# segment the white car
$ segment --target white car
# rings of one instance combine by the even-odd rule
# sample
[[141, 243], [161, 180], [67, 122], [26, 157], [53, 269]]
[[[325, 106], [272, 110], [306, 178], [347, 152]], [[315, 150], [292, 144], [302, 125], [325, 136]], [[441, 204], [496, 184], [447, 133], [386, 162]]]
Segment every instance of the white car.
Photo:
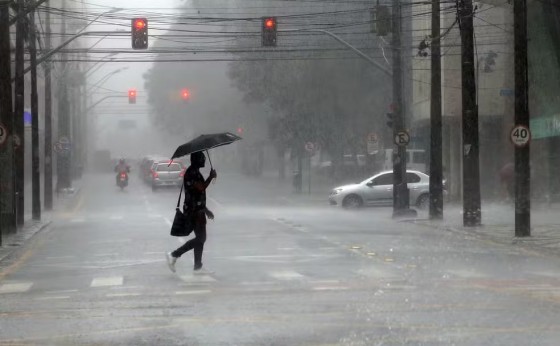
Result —
[[[346, 208], [358, 208], [364, 206], [393, 206], [393, 171], [384, 171], [365, 180], [360, 183], [342, 186], [333, 189], [329, 197], [329, 201], [331, 205], [337, 205]], [[429, 176], [419, 171], [409, 170], [406, 174], [407, 182], [410, 195], [410, 205], [418, 207], [422, 209], [427, 208], [429, 204]]]

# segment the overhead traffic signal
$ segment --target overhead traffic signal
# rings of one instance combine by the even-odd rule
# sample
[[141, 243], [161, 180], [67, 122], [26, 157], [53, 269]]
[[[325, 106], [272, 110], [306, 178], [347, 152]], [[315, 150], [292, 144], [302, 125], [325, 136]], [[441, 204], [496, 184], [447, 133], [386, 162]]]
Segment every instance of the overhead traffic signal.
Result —
[[386, 113], [386, 118], [387, 122], [386, 123], [388, 127], [392, 129], [394, 124], [393, 117], [394, 119], [394, 114], [392, 113]]
[[136, 102], [136, 98], [137, 94], [136, 89], [129, 89], [128, 94], [128, 95], [129, 104], [135, 104]]
[[275, 47], [277, 44], [277, 22], [276, 17], [262, 17], [262, 32], [261, 30], [262, 38], [262, 46], [267, 47]]
[[133, 18], [132, 21], [131, 33], [132, 43], [132, 49], [148, 49], [148, 22], [146, 18]]
[[180, 95], [182, 100], [184, 101], [188, 101], [190, 98], [190, 93], [188, 89], [185, 88], [181, 90], [181, 95]]

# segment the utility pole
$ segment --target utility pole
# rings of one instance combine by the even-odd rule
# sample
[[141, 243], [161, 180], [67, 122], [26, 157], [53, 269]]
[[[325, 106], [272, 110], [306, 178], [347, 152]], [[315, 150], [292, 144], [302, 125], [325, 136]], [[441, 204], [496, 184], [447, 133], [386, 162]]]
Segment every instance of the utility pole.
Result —
[[443, 189], [442, 182], [443, 178], [442, 171], [442, 111], [441, 88], [441, 39], [440, 16], [440, 0], [432, 0], [432, 21], [431, 64], [431, 101], [430, 132], [430, 200], [429, 211], [430, 219], [443, 219]]
[[30, 5], [34, 8], [29, 14], [29, 44], [30, 64], [32, 65], [31, 76], [31, 102], [32, 124], [32, 216], [33, 220], [40, 220], [41, 217], [40, 169], [39, 135], [39, 115], [38, 102], [37, 79], [37, 66], [36, 62], [37, 58], [36, 43], [37, 39], [36, 34], [35, 19], [34, 0], [30, 0]]
[[460, 0], [458, 8], [462, 47], [462, 105], [463, 109], [462, 114], [463, 158], [463, 223], [465, 227], [475, 227], [481, 225], [481, 208], [480, 185], [479, 157], [478, 109], [476, 97], [475, 63], [474, 58], [474, 39], [473, 16], [473, 5], [472, 0]]
[[[24, 65], [24, 44], [25, 40], [24, 33], [26, 28], [27, 18], [24, 14], [25, 12], [25, 0], [17, 0], [17, 15], [18, 19], [16, 23], [15, 69], [15, 81], [14, 85], [15, 95], [15, 112], [14, 127], [15, 133], [19, 139], [19, 144], [14, 147], [16, 178], [15, 182], [17, 218], [16, 222], [18, 226], [23, 226], [24, 222], [25, 195], [24, 190], [25, 164], [25, 141], [24, 118], [25, 99]], [[35, 118], [35, 113], [31, 115]]]
[[[392, 45], [393, 63], [393, 72], [392, 70], [393, 79], [393, 138], [397, 137], [399, 133], [405, 132], [405, 126], [403, 106], [402, 73], [402, 67], [401, 26], [401, 5], [400, 0], [393, 0], [393, 11], [392, 15], [393, 21]], [[406, 179], [406, 145], [397, 145], [397, 154], [393, 156], [393, 217], [407, 216], [416, 213], [409, 208], [409, 192]]]
[[[60, 67], [61, 75], [59, 79], [58, 92], [58, 135], [59, 139], [63, 137], [69, 138], [70, 134], [69, 109], [67, 81], [67, 72], [65, 55], [63, 52]], [[70, 156], [67, 152], [63, 154], [58, 153], [57, 160], [57, 182], [56, 187], [58, 193], [59, 189], [72, 187], [71, 186], [70, 162], [71, 162]], [[62, 16], [61, 29], [62, 37], [65, 37], [66, 33], [66, 16]], [[63, 0], [63, 9], [66, 10], [66, 1]]]
[[15, 229], [14, 200], [14, 184], [13, 139], [13, 119], [11, 73], [10, 41], [9, 20], [9, 1], [0, 1], [0, 125], [2, 125], [2, 135], [6, 137], [4, 143], [0, 145], [0, 246], [2, 243], [2, 235], [10, 232]]
[[[53, 206], [53, 195], [52, 162], [52, 85], [51, 74], [52, 64], [50, 61], [46, 61], [44, 66], [45, 80], [45, 114], [44, 137], [44, 204], [45, 210], [52, 210]], [[50, 52], [51, 46], [51, 32], [50, 11], [46, 11], [45, 36], [45, 50]], [[48, 8], [50, 1], [46, 3]]]
[[[528, 99], [528, 66], [527, 13], [527, 5], [526, 0], [514, 0], [514, 16], [515, 80], [515, 126], [524, 126], [529, 130], [530, 122], [530, 117]], [[515, 237], [527, 237], [531, 235], [530, 200], [530, 143], [528, 142], [523, 146], [516, 146], [515, 151]]]

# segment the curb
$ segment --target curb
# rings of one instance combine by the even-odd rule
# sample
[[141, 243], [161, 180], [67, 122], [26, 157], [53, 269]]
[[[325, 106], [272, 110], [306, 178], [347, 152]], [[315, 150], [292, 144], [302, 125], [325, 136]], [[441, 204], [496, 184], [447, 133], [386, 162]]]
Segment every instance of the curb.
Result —
[[23, 236], [23, 239], [19, 243], [15, 243], [4, 245], [0, 248], [0, 263], [10, 256], [16, 251], [24, 246], [38, 234], [45, 230], [49, 226], [54, 222], [51, 219], [40, 224], [37, 229], [33, 230], [21, 231], [12, 235], [14, 236], [12, 237]]

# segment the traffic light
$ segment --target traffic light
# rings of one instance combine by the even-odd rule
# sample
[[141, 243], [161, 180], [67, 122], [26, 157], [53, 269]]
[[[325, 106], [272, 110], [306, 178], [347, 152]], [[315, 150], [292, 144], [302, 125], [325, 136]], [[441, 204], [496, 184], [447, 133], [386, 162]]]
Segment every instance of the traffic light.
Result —
[[386, 113], [386, 117], [387, 121], [386, 123], [388, 127], [392, 129], [393, 127], [394, 121], [393, 123], [393, 118], [394, 114], [392, 113]]
[[267, 47], [275, 47], [277, 44], [277, 22], [276, 17], [262, 17], [262, 46]]
[[238, 127], [237, 129], [237, 133], [240, 135], [241, 135], [243, 134], [244, 130], [242, 127]]
[[188, 89], [185, 88], [181, 90], [181, 95], [180, 95], [182, 100], [184, 101], [188, 101], [190, 98], [190, 93]]
[[129, 104], [135, 104], [136, 102], [136, 98], [137, 94], [136, 89], [129, 89], [128, 94], [128, 95]]
[[148, 22], [146, 18], [133, 18], [132, 21], [131, 35], [132, 41], [132, 49], [148, 49]]

